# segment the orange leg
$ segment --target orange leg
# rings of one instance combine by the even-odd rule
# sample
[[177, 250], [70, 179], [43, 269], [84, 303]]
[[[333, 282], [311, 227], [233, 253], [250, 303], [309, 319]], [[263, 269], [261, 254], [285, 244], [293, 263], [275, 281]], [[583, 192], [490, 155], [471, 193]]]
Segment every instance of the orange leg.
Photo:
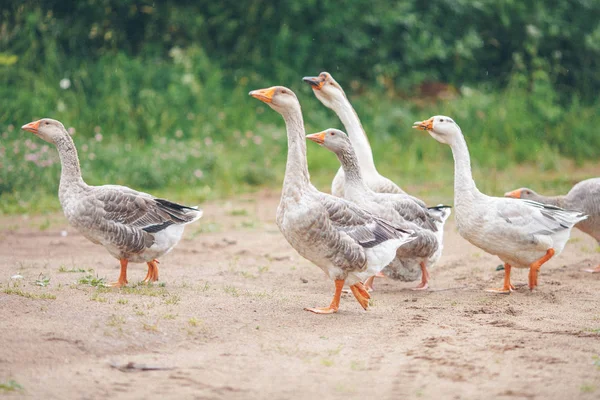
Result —
[[119, 277], [117, 282], [110, 283], [109, 286], [114, 287], [120, 287], [124, 286], [128, 283], [127, 278], [127, 270], [128, 260], [126, 259], [122, 259], [121, 258], [120, 263], [121, 268]]
[[583, 271], [591, 273], [600, 273], [600, 265], [595, 268], [593, 269], [584, 269]]
[[411, 290], [424, 290], [428, 289], [428, 281], [430, 276], [429, 275], [428, 271], [424, 262], [421, 262], [420, 264], [422, 272], [422, 279], [420, 284], [416, 287]]
[[149, 262], [147, 262], [148, 268], [148, 272], [143, 282], [146, 283], [154, 282], [158, 281], [158, 260], [153, 260]]
[[530, 265], [529, 280], [529, 287], [532, 291], [534, 287], [538, 285], [538, 280], [537, 280], [539, 269], [540, 271], [541, 266], [551, 258], [552, 258], [555, 253], [554, 249], [550, 247], [547, 251], [545, 255]]
[[373, 283], [375, 276], [372, 276], [366, 279], [364, 283], [364, 286], [367, 291], [373, 291]]
[[510, 294], [512, 290], [515, 290], [514, 286], [511, 283], [510, 278], [511, 268], [512, 268], [509, 264], [505, 263], [504, 274], [504, 283], [502, 288], [496, 289], [488, 289], [486, 290], [487, 292], [503, 294]]
[[303, 309], [317, 314], [330, 314], [335, 313], [338, 311], [340, 300], [342, 289], [344, 285], [344, 280], [335, 280], [335, 287], [336, 287], [334, 296], [331, 303], [328, 307], [323, 307], [307, 308]]
[[350, 287], [350, 288], [355, 297], [364, 310], [367, 310], [370, 297], [370, 295], [363, 284], [360, 282], [356, 284], [351, 286]]

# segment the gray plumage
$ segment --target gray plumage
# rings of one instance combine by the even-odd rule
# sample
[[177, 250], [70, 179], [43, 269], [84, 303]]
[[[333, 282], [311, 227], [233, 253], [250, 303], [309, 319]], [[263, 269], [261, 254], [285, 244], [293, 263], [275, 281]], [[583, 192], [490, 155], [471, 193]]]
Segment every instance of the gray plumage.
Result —
[[529, 199], [540, 203], [557, 206], [565, 209], [576, 210], [588, 215], [588, 218], [576, 224], [575, 227], [594, 238], [600, 245], [600, 178], [592, 178], [577, 183], [566, 195], [552, 196], [547, 196], [541, 195], [528, 188], [521, 188], [511, 192], [507, 192], [504, 196], [513, 197], [518, 192], [521, 199]]
[[308, 138], [320, 144], [336, 154], [341, 164], [345, 176], [344, 193], [344, 198], [353, 202], [368, 211], [403, 228], [415, 232], [416, 239], [398, 249], [394, 261], [384, 269], [384, 273], [394, 279], [409, 280], [417, 279], [421, 272], [419, 264], [422, 262], [431, 265], [438, 259], [441, 252], [443, 229], [443, 225], [449, 214], [447, 207], [428, 208], [422, 200], [406, 194], [376, 193], [367, 186], [362, 177], [362, 173], [353, 147], [347, 135], [343, 132], [336, 129], [329, 129], [318, 134], [309, 135]]
[[61, 175], [59, 189], [59, 199], [65, 215], [69, 222], [73, 226], [92, 242], [103, 245], [115, 258], [135, 262], [150, 262], [170, 251], [177, 243], [183, 234], [183, 226], [202, 217], [202, 210], [184, 206], [118, 185], [92, 186], [85, 183], [82, 177], [76, 149], [73, 140], [60, 122], [50, 119], [44, 119], [24, 126], [42, 139], [56, 146], [61, 160]]

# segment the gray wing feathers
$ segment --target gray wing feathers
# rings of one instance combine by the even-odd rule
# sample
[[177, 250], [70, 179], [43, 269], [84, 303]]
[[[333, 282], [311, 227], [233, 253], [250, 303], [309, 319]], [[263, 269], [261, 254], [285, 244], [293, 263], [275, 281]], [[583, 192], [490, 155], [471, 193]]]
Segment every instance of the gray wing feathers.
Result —
[[337, 265], [347, 265], [341, 258], [350, 263], [346, 267], [356, 268], [358, 263], [363, 269], [366, 265], [366, 259], [365, 250], [376, 246], [389, 240], [402, 239], [411, 240], [413, 232], [401, 229], [367, 212], [347, 201], [327, 196], [323, 196], [320, 200], [327, 213], [326, 217], [337, 236], [342, 239], [337, 243], [334, 237], [329, 242], [333, 250], [329, 258]]
[[504, 202], [498, 209], [498, 215], [508, 223], [520, 226], [527, 226], [528, 233], [534, 235], [538, 234], [547, 235], [567, 229], [572, 228], [574, 224], [587, 218], [582, 212], [566, 210], [555, 206], [544, 204], [529, 200], [515, 200], [517, 201]]
[[104, 232], [103, 236], [127, 253], [135, 253], [140, 252], [145, 248], [151, 247], [154, 243], [154, 234], [174, 224], [186, 224], [194, 221], [201, 217], [203, 211], [184, 206], [161, 199], [155, 199], [149, 195], [131, 190], [122, 190], [114, 188], [102, 187], [102, 190], [92, 191], [83, 206], [95, 212], [87, 212], [88, 220], [86, 224], [88, 228]]

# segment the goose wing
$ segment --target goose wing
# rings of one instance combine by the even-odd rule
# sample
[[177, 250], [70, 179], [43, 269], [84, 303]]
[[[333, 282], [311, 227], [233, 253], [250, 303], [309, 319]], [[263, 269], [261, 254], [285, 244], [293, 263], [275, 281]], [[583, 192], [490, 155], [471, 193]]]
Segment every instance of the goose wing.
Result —
[[557, 232], [572, 228], [574, 224], [586, 218], [585, 214], [579, 212], [566, 210], [558, 207], [529, 200], [513, 199], [500, 199], [501, 201], [497, 207], [497, 216], [506, 222], [525, 231], [525, 233], [533, 235], [550, 235]]

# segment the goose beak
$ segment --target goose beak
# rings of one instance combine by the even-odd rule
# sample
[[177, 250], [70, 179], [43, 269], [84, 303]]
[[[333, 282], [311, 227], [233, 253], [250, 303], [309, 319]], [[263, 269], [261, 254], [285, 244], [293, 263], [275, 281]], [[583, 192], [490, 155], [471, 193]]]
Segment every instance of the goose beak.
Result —
[[413, 128], [420, 130], [429, 131], [433, 130], [433, 117], [430, 118], [430, 119], [422, 121], [418, 121], [413, 123]]
[[254, 90], [250, 92], [249, 91], [249, 95], [257, 99], [266, 103], [272, 103], [273, 96], [275, 92], [275, 87], [270, 88]]
[[311, 134], [306, 136], [306, 138], [320, 145], [324, 144], [325, 137], [326, 133], [326, 131], [321, 131], [323, 132], [315, 133]]
[[22, 126], [21, 129], [27, 131], [31, 132], [35, 134], [38, 133], [39, 123], [40, 125], [40, 120], [36, 121], [34, 121]]
[[514, 198], [519, 199], [521, 198], [521, 190], [519, 189], [517, 189], [512, 191], [504, 193], [504, 197]]
[[312, 86], [313, 90], [320, 90], [324, 84], [325, 80], [319, 77], [304, 77], [302, 80]]

